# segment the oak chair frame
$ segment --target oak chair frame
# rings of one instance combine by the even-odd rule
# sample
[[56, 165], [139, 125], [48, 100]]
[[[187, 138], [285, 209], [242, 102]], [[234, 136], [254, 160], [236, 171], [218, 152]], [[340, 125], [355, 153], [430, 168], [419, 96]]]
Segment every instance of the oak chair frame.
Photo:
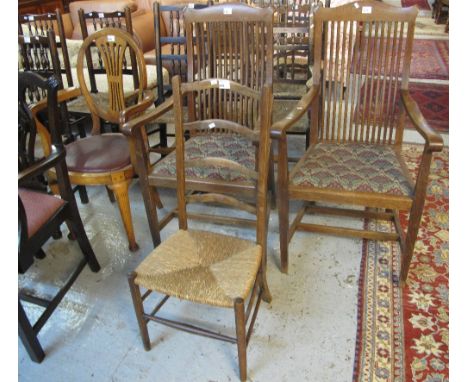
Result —
[[[402, 256], [400, 275], [400, 286], [404, 285], [407, 277], [416, 239], [425, 199], [432, 154], [443, 149], [442, 137], [429, 126], [416, 103], [410, 95], [408, 89], [410, 63], [417, 8], [413, 7], [402, 9], [371, 0], [333, 8], [321, 8], [314, 15], [314, 58], [313, 86], [302, 98], [295, 109], [285, 119], [274, 124], [272, 134], [279, 142], [278, 181], [278, 208], [280, 228], [281, 271], [288, 272], [288, 245], [296, 230], [354, 237], [361, 237], [373, 240], [399, 240]], [[359, 135], [357, 126], [354, 133], [341, 126], [335, 129], [334, 120], [330, 115], [326, 117], [323, 110], [326, 81], [322, 73], [328, 62], [322, 47], [324, 43], [323, 31], [325, 23], [337, 23], [338, 35], [341, 22], [353, 22], [371, 28], [383, 23], [401, 23], [400, 36], [394, 38], [399, 44], [399, 54], [402, 54], [402, 40], [407, 41], [403, 59], [392, 64], [392, 72], [387, 72], [387, 63], [380, 91], [384, 91], [388, 78], [396, 78], [393, 83], [395, 96], [398, 89], [400, 93], [398, 113], [395, 113], [393, 130], [386, 125], [366, 128], [364, 119], [359, 127], [363, 129]], [[316, 143], [324, 142], [333, 143], [356, 142], [374, 145], [391, 145], [399, 159], [403, 172], [413, 189], [412, 197], [401, 197], [385, 194], [343, 191], [334, 189], [294, 186], [290, 181], [291, 175], [300, 168], [305, 157], [289, 172], [287, 164], [287, 147], [286, 132], [306, 111], [312, 109], [311, 144], [310, 151]], [[302, 223], [305, 212], [383, 219], [393, 222], [397, 233], [387, 233], [364, 230], [358, 230]], [[403, 159], [400, 157], [403, 135], [405, 114], [407, 114], [415, 128], [425, 141], [422, 157], [415, 184], [411, 179]], [[352, 204], [381, 209], [385, 211], [360, 211], [316, 206], [317, 201], [345, 204]], [[289, 221], [289, 200], [302, 200], [307, 202], [299, 211], [290, 226]], [[408, 229], [405, 237], [399, 219], [399, 210], [410, 210]], [[335, 100], [338, 104], [337, 109], [342, 107], [342, 98], [335, 89], [334, 96], [332, 91], [328, 91], [328, 103]], [[333, 122], [333, 131], [322, 123], [329, 120]], [[366, 118], [375, 124], [376, 118], [367, 112]], [[360, 10], [364, 7], [371, 7], [371, 13], [365, 14]], [[398, 72], [401, 63], [401, 84], [398, 88]], [[367, 67], [366, 74], [375, 79], [373, 71]], [[346, 97], [351, 93], [352, 105], [355, 105], [354, 92], [350, 92]], [[362, 63], [359, 69], [353, 69], [362, 75]], [[406, 24], [406, 40], [402, 34]], [[375, 38], [373, 51], [377, 51]], [[387, 49], [391, 39], [387, 38]], [[375, 92], [380, 92], [377, 84]], [[366, 110], [365, 99], [364, 95], [364, 110]], [[365, 36], [361, 29], [361, 38]], [[371, 96], [369, 92], [369, 109]], [[355, 110], [350, 106], [351, 113]]]
[[[19, 106], [23, 116], [20, 120], [23, 122], [29, 119], [29, 127], [22, 133], [29, 136], [30, 144], [34, 146], [35, 134], [35, 122], [25, 101], [25, 91], [27, 87], [43, 88], [47, 91], [46, 107], [49, 115], [48, 123], [52, 138], [51, 148], [46, 157], [21, 171], [18, 175], [18, 187], [28, 186], [29, 181], [46, 172], [54, 167], [60, 196], [65, 203], [29, 238], [26, 212], [20, 197], [18, 200], [19, 226], [18, 237], [18, 271], [24, 274], [34, 261], [34, 257], [42, 258], [46, 255], [41, 248], [46, 242], [60, 227], [65, 221], [76, 239], [83, 254], [83, 258], [69, 275], [67, 280], [52, 299], [41, 298], [20, 289], [18, 297], [18, 324], [20, 337], [31, 359], [36, 362], [42, 362], [45, 354], [38, 340], [37, 335], [86, 265], [94, 272], [98, 272], [100, 268], [83, 226], [69, 180], [65, 158], [66, 154], [58, 128], [58, 110], [57, 94], [61, 83], [57, 77], [53, 76], [46, 80], [35, 73], [19, 73]], [[31, 325], [22, 305], [21, 300], [46, 308], [35, 323]]]
[[[231, 81], [228, 93], [234, 93], [245, 101], [252, 98], [261, 103], [258, 130], [253, 131], [239, 124], [219, 119], [209, 119], [193, 122], [184, 122], [183, 117], [183, 96], [206, 91], [221, 91], [221, 85], [217, 80], [209, 79], [181, 84], [180, 76], [175, 76], [173, 80], [174, 102], [176, 121], [177, 189], [179, 230], [188, 230], [186, 205], [190, 202], [235, 206], [242, 210], [256, 215], [256, 242], [262, 247], [262, 259], [248, 301], [240, 297], [233, 300], [236, 328], [236, 338], [189, 324], [164, 318], [157, 314], [171, 296], [166, 294], [149, 313], [145, 312], [143, 301], [154, 291], [148, 290], [142, 294], [140, 288], [135, 282], [136, 272], [129, 273], [128, 280], [144, 349], [148, 352], [151, 348], [147, 325], [150, 320], [178, 330], [231, 343], [237, 344], [240, 375], [240, 380], [245, 381], [247, 377], [247, 347], [251, 339], [261, 300], [270, 302], [271, 298], [266, 279], [266, 256], [269, 209], [268, 200], [268, 179], [271, 141], [269, 137], [271, 122], [272, 101], [273, 99], [271, 85], [264, 86], [260, 92]], [[217, 126], [216, 130], [223, 130], [230, 134], [239, 134], [258, 144], [258, 167], [253, 171], [235, 161], [212, 157], [199, 160], [186, 160], [184, 150], [185, 132], [209, 133], [210, 129], [209, 124], [215, 122]], [[212, 193], [194, 195], [187, 193], [185, 167], [205, 168], [214, 165], [239, 172], [256, 183], [252, 191], [255, 201], [252, 205], [237, 199], [230, 193], [224, 194], [225, 189], [220, 188]]]
[[[187, 82], [192, 82], [207, 79], [226, 78], [257, 91], [272, 84], [272, 56], [273, 52], [272, 21], [272, 10], [256, 8], [243, 4], [230, 4], [226, 3], [197, 10], [193, 9], [185, 9], [184, 18], [187, 41], [187, 55], [188, 59]], [[160, 232], [177, 214], [177, 208], [170, 212], [159, 221], [156, 210], [157, 200], [153, 191], [158, 187], [177, 188], [176, 178], [164, 179], [152, 177], [146, 136], [142, 129], [147, 124], [155, 120], [172, 109], [174, 104], [173, 99], [169, 98], [155, 109], [129, 121], [134, 115], [147, 109], [149, 104], [144, 102], [121, 114], [122, 132], [132, 139], [136, 152], [136, 170], [139, 177], [154, 246], [160, 244]], [[209, 92], [201, 92], [199, 96], [188, 98], [187, 114], [190, 121], [209, 118], [208, 113], [213, 119], [220, 115], [231, 118], [235, 122], [241, 122], [253, 129], [256, 121], [252, 119], [254, 104], [244, 105], [246, 112], [241, 114], [243, 119], [234, 120], [237, 116], [227, 114], [223, 111], [227, 106], [234, 107], [232, 100], [225, 101]], [[190, 213], [189, 218], [221, 224], [235, 224], [253, 226], [256, 222], [250, 219], [238, 219], [229, 217]], [[203, 34], [207, 23], [214, 30], [218, 28], [223, 29], [228, 42], [224, 48], [218, 39], [218, 44]], [[197, 182], [189, 181], [188, 188], [194, 192], [209, 192], [220, 187], [216, 182], [204, 181]], [[241, 195], [247, 195], [253, 191], [243, 186], [232, 183], [221, 187], [224, 191], [228, 189]], [[257, 28], [257, 38], [262, 41], [258, 44], [249, 43], [247, 30]], [[263, 65], [244, 64], [242, 60], [244, 55], [252, 60], [255, 56]], [[274, 193], [273, 161], [270, 162], [270, 190]], [[215, 65], [217, 57], [232, 57], [223, 61], [223, 65]], [[208, 45], [213, 48], [199, 54], [197, 48]], [[226, 28], [230, 28], [234, 37], [226, 35]], [[223, 13], [225, 8], [230, 8], [232, 13]], [[233, 59], [233, 51], [238, 59]], [[246, 33], [236, 33], [241, 30]], [[242, 37], [245, 41], [238, 41]], [[252, 51], [247, 51], [250, 46]], [[260, 33], [261, 28], [265, 29]]]

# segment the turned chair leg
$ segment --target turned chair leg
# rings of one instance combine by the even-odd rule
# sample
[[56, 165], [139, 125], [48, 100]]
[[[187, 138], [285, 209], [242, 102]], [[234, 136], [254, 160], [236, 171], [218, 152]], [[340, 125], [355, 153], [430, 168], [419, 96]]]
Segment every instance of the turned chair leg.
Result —
[[147, 325], [147, 323], [143, 316], [144, 308], [139, 286], [135, 284], [136, 272], [131, 272], [128, 277], [128, 281], [136, 316], [138, 322], [140, 333], [145, 350], [148, 351], [151, 349]]
[[108, 186], [114, 193], [116, 197], [124, 226], [128, 238], [129, 244], [129, 249], [133, 252], [138, 250], [139, 248], [138, 244], [136, 243], [132, 220], [128, 191], [130, 180], [125, 180], [114, 183]]
[[236, 330], [237, 340], [238, 354], [239, 366], [240, 380], [244, 382], [247, 378], [247, 359], [246, 350], [247, 346], [246, 339], [245, 316], [244, 304], [244, 300], [240, 298], [236, 298], [234, 305], [235, 316]]

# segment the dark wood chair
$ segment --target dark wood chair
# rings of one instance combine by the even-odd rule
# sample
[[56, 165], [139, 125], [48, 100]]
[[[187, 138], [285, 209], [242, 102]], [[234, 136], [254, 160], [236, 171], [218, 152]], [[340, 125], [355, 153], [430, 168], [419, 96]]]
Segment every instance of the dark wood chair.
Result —
[[[427, 123], [408, 91], [408, 82], [417, 7], [400, 8], [369, 0], [333, 8], [320, 8], [314, 15], [314, 50], [313, 86], [287, 118], [274, 124], [271, 132], [279, 141], [278, 184], [278, 206], [280, 229], [281, 271], [286, 272], [288, 268], [288, 244], [297, 230], [378, 240], [399, 240], [402, 253], [400, 283], [405, 284], [424, 205], [432, 154], [443, 149], [443, 139]], [[383, 219], [394, 222], [396, 234], [304, 223], [302, 219], [306, 212], [364, 218]], [[286, 131], [310, 108], [312, 109], [311, 144], [304, 156], [292, 169], [288, 170]], [[412, 180], [400, 154], [407, 115], [425, 143], [416, 181]], [[290, 225], [289, 221], [289, 200], [302, 200], [306, 202]], [[364, 206], [367, 210], [339, 209], [316, 204], [321, 202]], [[410, 211], [407, 233], [402, 232], [399, 210]], [[339, 61], [347, 55], [334, 56], [334, 52], [351, 52], [346, 64]], [[341, 38], [343, 30], [350, 31], [347, 38]], [[339, 79], [346, 79], [347, 89]]]
[[[221, 4], [197, 10], [186, 8], [184, 18], [187, 41], [187, 81], [228, 79], [237, 82], [255, 91], [272, 84], [272, 10], [265, 8], [256, 8], [243, 4]], [[173, 108], [173, 101], [171, 97], [154, 110], [129, 122], [135, 112], [140, 112], [147, 107], [144, 103], [122, 113], [121, 122], [124, 123], [122, 131], [130, 137], [136, 150], [136, 165], [154, 246], [160, 244], [160, 230], [177, 215], [177, 208], [158, 221], [154, 191], [157, 187], [176, 188], [176, 156], [174, 151], [154, 165], [150, 163], [146, 137], [142, 129], [146, 124], [151, 123]], [[201, 120], [222, 118], [248, 127], [255, 131], [260, 103], [253, 101], [249, 103], [236, 102], [235, 98], [221, 99], [221, 92], [211, 90], [202, 92], [196, 97], [189, 97], [185, 114], [192, 122]], [[201, 152], [208, 156], [222, 152], [226, 159], [238, 160], [240, 156], [253, 167], [255, 163], [255, 150], [246, 150], [245, 143], [226, 135], [215, 136], [195, 136], [186, 142], [190, 152]], [[244, 194], [252, 192], [236, 182], [223, 183], [223, 175], [213, 168], [211, 174], [196, 181], [188, 181], [187, 188], [193, 192], [212, 192], [220, 187], [221, 180], [223, 192]], [[234, 218], [190, 213], [189, 217], [194, 219], [231, 224]], [[252, 226], [256, 223], [251, 219], [240, 219], [237, 224]], [[273, 163], [271, 161], [270, 190], [274, 192]]]
[[[132, 163], [135, 159], [127, 138], [122, 133], [109, 133], [101, 134], [101, 119], [117, 125], [120, 111], [131, 107], [133, 103], [146, 102], [152, 105], [154, 101], [154, 95], [146, 89], [146, 71], [143, 55], [136, 42], [131, 35], [121, 29], [113, 28], [105, 28], [87, 37], [84, 41], [78, 55], [77, 71], [80, 88], [68, 89], [59, 94], [59, 102], [64, 102], [82, 95], [89, 108], [93, 122], [92, 136], [67, 144], [67, 163], [69, 171], [69, 176], [72, 184], [85, 185], [105, 186], [113, 192], [117, 200], [120, 212], [129, 243], [130, 250], [135, 252], [138, 248], [133, 228], [128, 190], [135, 173]], [[84, 67], [85, 55], [91, 45], [95, 45], [99, 51], [106, 70], [110, 91], [99, 103], [92, 96], [84, 77]], [[124, 94], [123, 87], [123, 58], [126, 50], [132, 50], [135, 54], [137, 62], [136, 66], [139, 77], [138, 82], [139, 86], [132, 93]], [[50, 139], [46, 128], [38, 122], [38, 131], [43, 145], [43, 149], [47, 154], [50, 149]], [[44, 103], [36, 105], [31, 111], [37, 113], [44, 107]], [[122, 65], [111, 65], [112, 62], [118, 62]], [[53, 173], [50, 178], [53, 179]]]
[[[18, 267], [19, 273], [25, 273], [34, 262], [35, 258], [41, 258], [45, 255], [41, 248], [54, 233], [59, 229], [63, 222], [67, 222], [69, 228], [76, 239], [84, 257], [70, 274], [66, 282], [51, 300], [38, 297], [20, 290], [18, 302], [18, 325], [20, 337], [32, 360], [39, 363], [46, 357], [37, 337], [39, 332], [86, 265], [94, 272], [100, 271], [100, 267], [85, 232], [70, 184], [65, 158], [66, 154], [58, 128], [59, 114], [57, 95], [60, 85], [59, 77], [53, 76], [46, 80], [34, 73], [19, 73], [18, 87], [19, 101], [19, 137], [18, 156], [21, 170], [18, 175]], [[31, 160], [36, 136], [36, 125], [28, 107], [26, 93], [39, 89], [47, 92], [48, 127], [51, 133], [51, 150], [45, 158], [39, 161]], [[30, 184], [37, 176], [46, 173], [51, 168], [55, 169], [60, 198], [28, 188]], [[44, 307], [44, 311], [32, 326], [20, 301], [26, 301]]]
[[[180, 76], [173, 78], [174, 101], [176, 120], [177, 194], [179, 210], [179, 230], [168, 238], [147, 257], [129, 276], [129, 283], [139, 327], [145, 350], [150, 350], [151, 346], [147, 326], [148, 321], [152, 321], [187, 332], [237, 344], [239, 361], [240, 379], [245, 382], [247, 376], [247, 346], [251, 338], [261, 299], [271, 301], [266, 280], [266, 264], [267, 230], [269, 213], [267, 181], [270, 158], [270, 140], [269, 136], [271, 121], [272, 99], [271, 85], [263, 87], [261, 92], [228, 80], [203, 80], [181, 85]], [[190, 229], [187, 222], [187, 203], [213, 203], [235, 207], [256, 217], [256, 242], [222, 234]], [[170, 296], [198, 303], [233, 309], [235, 314], [236, 338], [218, 332], [161, 317], [157, 314]], [[259, 121], [256, 130], [243, 126], [240, 115], [237, 123], [224, 119], [225, 114], [218, 114], [214, 119], [210, 116], [191, 122], [183, 118], [183, 97], [192, 98], [202, 92], [213, 92], [223, 99], [232, 99], [249, 104], [253, 102], [260, 104], [258, 113]], [[185, 132], [211, 136], [219, 135], [220, 130], [234, 139], [242, 139], [246, 145], [258, 146], [257, 167], [246, 166], [243, 160], [227, 159], [223, 156], [196, 157], [185, 142]], [[197, 182], [197, 178], [192, 175], [196, 173], [210, 173], [213, 166], [223, 169], [226, 176], [225, 183], [235, 179], [238, 184], [250, 189], [251, 199], [239, 198], [246, 192], [239, 192], [235, 196], [219, 183], [219, 188], [208, 193], [187, 195], [188, 183]], [[153, 310], [146, 310], [142, 302], [153, 292], [163, 293], [163, 297]], [[142, 295], [140, 287], [146, 290]]]

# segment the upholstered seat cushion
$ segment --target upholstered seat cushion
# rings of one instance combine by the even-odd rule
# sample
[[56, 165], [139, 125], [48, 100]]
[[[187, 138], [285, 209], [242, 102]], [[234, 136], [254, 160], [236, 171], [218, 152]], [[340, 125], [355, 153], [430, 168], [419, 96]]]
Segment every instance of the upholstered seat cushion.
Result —
[[384, 145], [354, 144], [328, 144], [320, 143], [310, 147], [305, 155], [305, 162], [297, 164], [296, 171], [291, 172], [290, 184], [297, 186], [335, 189], [356, 192], [367, 192], [384, 193], [401, 196], [411, 196], [413, 192], [412, 187], [402, 170], [398, 157], [392, 147]]
[[119, 170], [131, 164], [129, 147], [127, 139], [123, 134], [117, 133], [109, 133], [100, 135], [92, 136], [72, 142], [66, 146], [67, 155], [66, 160], [69, 171], [80, 172], [98, 173]]
[[[198, 159], [208, 157], [231, 159], [253, 170], [255, 169], [255, 151], [251, 141], [240, 136], [220, 133], [205, 135], [198, 135], [191, 138], [185, 143], [185, 160]], [[249, 181], [246, 177], [233, 170], [222, 169], [214, 167], [200, 168], [186, 168], [186, 178], [206, 179], [232, 182], [239, 181]], [[175, 178], [176, 174], [176, 153], [173, 151], [154, 166], [151, 177], [170, 178]]]
[[65, 203], [63, 200], [54, 196], [26, 189], [20, 188], [18, 190], [19, 196], [23, 204], [25, 210], [28, 230], [28, 237], [32, 237]]
[[260, 246], [253, 242], [235, 237], [205, 231], [179, 230], [158, 246], [136, 269], [136, 284], [145, 288], [178, 298], [211, 305], [225, 307], [232, 307], [236, 298], [246, 299], [253, 285], [261, 263], [262, 250]]

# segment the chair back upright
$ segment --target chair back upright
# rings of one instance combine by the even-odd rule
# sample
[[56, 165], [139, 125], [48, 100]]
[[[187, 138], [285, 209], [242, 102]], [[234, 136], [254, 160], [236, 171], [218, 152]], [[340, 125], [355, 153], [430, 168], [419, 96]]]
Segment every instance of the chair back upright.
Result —
[[[187, 51], [188, 59], [187, 82], [199, 81], [212, 78], [229, 79], [258, 92], [262, 87], [272, 85], [273, 30], [272, 26], [273, 18], [273, 10], [266, 8], [256, 8], [240, 3], [227, 3], [212, 6], [198, 10], [187, 8], [184, 13], [185, 27], [187, 39]], [[229, 119], [252, 129], [256, 128], [260, 103], [254, 99], [248, 104], [243, 103], [242, 97], [223, 98], [223, 92], [218, 88], [209, 88], [200, 92], [196, 98], [193, 92], [188, 99], [188, 112], [190, 121], [213, 118]]]
[[[94, 118], [99, 117], [104, 120], [117, 124], [119, 123], [119, 113], [127, 107], [127, 102], [130, 95], [137, 102], [141, 102], [143, 98], [143, 93], [147, 86], [147, 76], [146, 67], [143, 54], [138, 44], [131, 34], [121, 29], [108, 27], [92, 34], [85, 39], [81, 48], [78, 54], [77, 67], [77, 73], [81, 91]], [[95, 46], [99, 54], [103, 69], [107, 77], [108, 89], [108, 98], [105, 103], [101, 103], [95, 102], [91, 96], [92, 87], [89, 89], [84, 76], [84, 61], [91, 46]], [[129, 50], [135, 57], [136, 63], [134, 72], [138, 75], [138, 84], [133, 93], [129, 95], [124, 93], [123, 80], [126, 64], [126, 57]], [[98, 132], [93, 125], [93, 134]]]
[[321, 8], [314, 14], [314, 50], [313, 85], [320, 88], [321, 93], [312, 108], [319, 111], [312, 114], [311, 143], [323, 142], [388, 144], [401, 145], [404, 126], [403, 109], [399, 103], [399, 89], [408, 89], [408, 82], [416, 16], [418, 12], [417, 7], [401, 8], [370, 0], [351, 3], [337, 8]]

